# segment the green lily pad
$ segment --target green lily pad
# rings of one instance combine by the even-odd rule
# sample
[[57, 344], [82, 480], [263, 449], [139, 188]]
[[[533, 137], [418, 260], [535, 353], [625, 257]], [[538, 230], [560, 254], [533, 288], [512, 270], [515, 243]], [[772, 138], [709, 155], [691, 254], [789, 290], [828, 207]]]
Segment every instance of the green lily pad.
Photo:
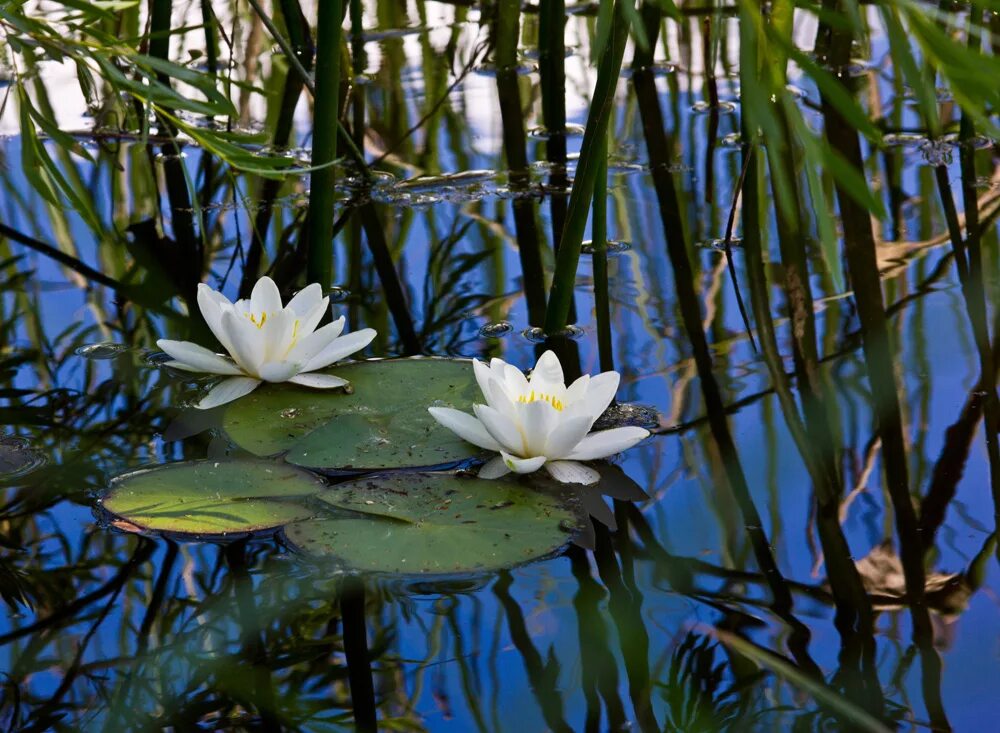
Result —
[[115, 478], [101, 503], [105, 510], [119, 519], [112, 524], [135, 531], [153, 531], [205, 535], [220, 535], [251, 532], [278, 527], [290, 522], [306, 519], [316, 513], [304, 501], [324, 488], [324, 483], [316, 476], [289, 465], [251, 461], [192, 461], [139, 470]]
[[333, 368], [332, 373], [350, 381], [352, 393], [336, 390], [314, 390], [287, 384], [266, 384], [226, 408], [222, 424], [229, 437], [240, 447], [260, 457], [286, 452], [286, 461], [303, 467], [341, 471], [356, 471], [449, 466], [479, 455], [481, 451], [438, 424], [426, 409], [433, 405], [452, 407], [471, 412], [473, 402], [481, 398], [470, 361], [433, 358], [412, 358], [358, 362]]
[[411, 574], [454, 574], [503, 569], [550, 555], [570, 541], [582, 525], [581, 514], [561, 495], [535, 491], [511, 480], [487, 480], [453, 474], [405, 473], [362, 478], [332, 488], [316, 497], [334, 508], [351, 512], [339, 517], [317, 518], [288, 525], [283, 532], [290, 543], [311, 556], [333, 559], [343, 570]]

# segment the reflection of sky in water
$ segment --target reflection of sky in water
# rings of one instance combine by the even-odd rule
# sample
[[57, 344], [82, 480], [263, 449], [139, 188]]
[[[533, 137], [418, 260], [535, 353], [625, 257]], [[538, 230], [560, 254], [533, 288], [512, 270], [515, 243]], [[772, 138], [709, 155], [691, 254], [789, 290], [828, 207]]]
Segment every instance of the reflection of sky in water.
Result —
[[[611, 181], [609, 237], [631, 241], [632, 249], [610, 259], [612, 314], [616, 363], [623, 376], [620, 399], [657, 407], [667, 427], [699, 419], [704, 414], [698, 384], [676, 305], [656, 199], [648, 174], [616, 174]], [[409, 612], [405, 621], [391, 602], [381, 612], [398, 620], [394, 651], [403, 660], [428, 660], [426, 668], [409, 661], [403, 684], [424, 677], [424, 695], [417, 706], [429, 729], [468, 730], [474, 714], [465, 708], [461, 664], [468, 665], [485, 718], [500, 714], [502, 729], [542, 730], [545, 726], [518, 652], [513, 648], [498, 598], [490, 585], [450, 598], [418, 594], [399, 601]], [[652, 438], [622, 459], [626, 472], [656, 499], [642, 508], [659, 542], [670, 552], [720, 566], [754, 567], [741, 522], [725, 484], [705, 423], [699, 422], [678, 432]], [[945, 439], [978, 375], [959, 292], [950, 273], [933, 291], [909, 303], [893, 317], [911, 444], [911, 485], [922, 494]], [[502, 240], [491, 227], [473, 223], [455, 252], [473, 253], [499, 244], [501, 252], [462, 280], [469, 292], [508, 296], [498, 310], [515, 331], [499, 341], [477, 337], [490, 305], [457, 324], [461, 355], [494, 355], [525, 368], [533, 363], [537, 346], [518, 334], [529, 325], [523, 298], [510, 201], [493, 196], [480, 201], [440, 202], [397, 214], [390, 231], [406, 239], [401, 271], [418, 321], [425, 307], [424, 288], [432, 244], [475, 214], [479, 222], [502, 224]], [[733, 413], [731, 424], [749, 484], [783, 572], [798, 582], [820, 586], [824, 577], [805, 535], [812, 511], [810, 481], [784, 425], [776, 398], [767, 392]], [[979, 701], [992, 692], [999, 626], [995, 594], [996, 570], [991, 563], [985, 584], [959, 618], [935, 621], [944, 662], [943, 693], [947, 713], [957, 730], [973, 730], [987, 712]], [[511, 592], [519, 604], [531, 639], [544, 661], [550, 651], [559, 661], [563, 709], [575, 729], [581, 719], [579, 643], [573, 599], [578, 590], [567, 559], [561, 558], [514, 571]], [[849, 487], [863, 469], [873, 431], [864, 366], [854, 334], [859, 326], [848, 299], [827, 302], [816, 323], [824, 354], [851, 348], [828, 363], [824, 372], [836, 389]], [[722, 236], [739, 157], [723, 146], [714, 151], [715, 206], [703, 201], [707, 117], [687, 113], [700, 92], [667, 99], [668, 79], [657, 80], [668, 121], [679, 110], [676, 150], [692, 242]], [[719, 252], [694, 250], [700, 293], [710, 295], [716, 318], [709, 327], [710, 341], [716, 345], [716, 373], [727, 404], [766, 391], [770, 382], [762, 361], [749, 348]], [[981, 549], [993, 511], [981, 433], [977, 433], [956, 498], [938, 535], [934, 571], [960, 572]], [[692, 624], [715, 622], [719, 616], [709, 605], [674, 592], [648, 557], [638, 556], [634, 565], [655, 677], [678, 640]], [[501, 170], [494, 78], [473, 72], [452, 99], [470, 126], [454, 141], [442, 125], [438, 145], [440, 170], [457, 171], [457, 151], [467, 158], [467, 169]], [[40, 298], [39, 318], [50, 337], [73, 327], [93, 328], [89, 343], [105, 340], [89, 298], [66, 282], [65, 273], [49, 260], [30, 254]], [[880, 464], [876, 460], [865, 490], [855, 500], [842, 526], [855, 557], [861, 558], [893, 531], [882, 509]], [[830, 608], [798, 595], [796, 610], [814, 633], [810, 650], [825, 671], [836, 669], [839, 644]], [[884, 684], [909, 645], [909, 614], [897, 611], [880, 616], [879, 661]], [[590, 291], [591, 266], [582, 258], [575, 306], [585, 335], [578, 343], [584, 371], [598, 371]], [[63, 502], [50, 509], [45, 520], [82, 548], [95, 529], [89, 507]], [[58, 386], [83, 392], [112, 375], [113, 362], [73, 358], [58, 375]], [[46, 241], [56, 240], [44, 210], [5, 200], [3, 220]], [[140, 624], [142, 609], [116, 605], [96, 635], [95, 648], [114, 656], [124, 624]], [[635, 110], [628, 103], [618, 113], [615, 138], [629, 159], [642, 163], [646, 154]], [[910, 292], [946, 252], [938, 247], [885, 287], [891, 302]], [[100, 269], [97, 239], [70, 213], [67, 241], [77, 248], [80, 259]], [[27, 193], [16, 139], [3, 143], [10, 189]], [[783, 631], [763, 609], [746, 606], [745, 611], [769, 623], [751, 634], [760, 643], [780, 648]], [[110, 184], [105, 166], [88, 184], [106, 219], [111, 217]], [[917, 720], [923, 719], [919, 671], [913, 667], [896, 699], [911, 699]], [[904, 191], [921, 191], [920, 153], [913, 153], [902, 175]], [[180, 457], [177, 446], [156, 443], [132, 461]], [[214, 547], [184, 546], [189, 563], [216, 563]], [[58, 673], [35, 675], [30, 686], [40, 695], [58, 688]], [[698, 576], [698, 587], [708, 591], [740, 590], [717, 578]], [[392, 40], [419, 62], [419, 34]], [[570, 89], [590, 89], [582, 68], [569, 63]], [[583, 122], [586, 99], [570, 97], [569, 120]], [[919, 230], [916, 206], [903, 237], [913, 240], [928, 238]], [[23, 366], [14, 385], [35, 388], [38, 376]], [[550, 233], [549, 200], [537, 207], [542, 233]], [[221, 638], [237, 638], [231, 619], [216, 617]], [[224, 214], [223, 237], [231, 244], [235, 238], [234, 213]], [[337, 258], [339, 283], [347, 284], [347, 251], [341, 248]], [[407, 92], [420, 96], [423, 78], [411, 68]], [[722, 116], [719, 137], [735, 131], [736, 117]], [[380, 43], [370, 42], [369, 68], [378, 68]], [[786, 323], [777, 332], [783, 353], [791, 352]], [[29, 327], [22, 322], [14, 345], [27, 344]], [[190, 150], [186, 163], [194, 174], [200, 155]], [[430, 33], [434, 46], [448, 41], [439, 28]], [[215, 262], [214, 273], [224, 272], [230, 251]], [[773, 311], [781, 314], [784, 300], [773, 290]], [[11, 312], [14, 295], [0, 294], [5, 312]], [[835, 296], [817, 276], [814, 292]], [[104, 538], [126, 553], [127, 538]], [[142, 380], [166, 378], [143, 366]], [[626, 698], [625, 667], [620, 666], [620, 691]], [[244, 242], [250, 221], [239, 212]], [[54, 72], [50, 78], [61, 94], [65, 85]], [[237, 280], [231, 275], [225, 291], [233, 296]], [[529, 137], [529, 158], [542, 157]], [[734, 253], [742, 285], [742, 252]], [[612, 632], [607, 643], [617, 654], [618, 640]], [[760, 583], [749, 596], [767, 596]], [[278, 567], [295, 567], [287, 558]]]

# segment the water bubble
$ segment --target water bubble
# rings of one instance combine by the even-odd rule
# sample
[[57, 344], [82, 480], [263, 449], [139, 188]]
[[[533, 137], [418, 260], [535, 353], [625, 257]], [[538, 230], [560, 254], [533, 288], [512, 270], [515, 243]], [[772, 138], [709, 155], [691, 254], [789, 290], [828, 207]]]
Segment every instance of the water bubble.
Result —
[[884, 145], [892, 147], [915, 145], [922, 145], [929, 141], [924, 134], [901, 132], [899, 133], [890, 133], [883, 136], [883, 141]]
[[[696, 243], [695, 246], [700, 248], [726, 252], [726, 242], [725, 238], [711, 238]], [[734, 249], [742, 247], [742, 238], [733, 236], [729, 239], [729, 247]]]
[[[631, 243], [623, 240], [608, 240], [606, 243], [606, 252], [608, 256], [620, 254], [628, 251], [632, 249]], [[581, 253], [586, 254], [595, 254], [595, 249], [592, 241], [588, 240], [583, 242], [581, 246]]]
[[548, 139], [559, 136], [568, 137], [582, 137], [585, 131], [585, 127], [579, 124], [567, 123], [562, 130], [551, 130], [543, 126], [535, 127], [528, 131], [528, 135], [533, 138], [540, 139]]
[[286, 408], [279, 412], [280, 417], [286, 419], [292, 419], [297, 418], [301, 411], [297, 408]]
[[479, 335], [485, 338], [500, 338], [512, 332], [514, 328], [512, 324], [506, 321], [499, 321], [486, 324], [479, 329]]
[[326, 293], [332, 303], [336, 303], [343, 302], [349, 299], [351, 295], [351, 291], [345, 288], [337, 286], [333, 286], [328, 289]]
[[946, 166], [951, 164], [953, 159], [953, 147], [950, 141], [942, 139], [936, 140], [927, 140], [920, 146], [920, 150], [926, 162], [932, 166]]
[[82, 357], [99, 360], [106, 360], [114, 358], [123, 353], [129, 350], [128, 346], [111, 342], [103, 342], [82, 346], [77, 348], [74, 353]]
[[719, 101], [715, 106], [707, 101], [700, 101], [691, 106], [691, 111], [697, 114], [705, 114], [714, 110], [721, 114], [727, 114], [735, 112], [738, 106], [735, 103], [727, 101]]
[[576, 340], [582, 337], [585, 333], [583, 329], [575, 325], [569, 325], [563, 329], [547, 335], [544, 329], [540, 327], [532, 327], [522, 330], [521, 335], [526, 339], [534, 343], [544, 343], [549, 337], [556, 338], [566, 338]]

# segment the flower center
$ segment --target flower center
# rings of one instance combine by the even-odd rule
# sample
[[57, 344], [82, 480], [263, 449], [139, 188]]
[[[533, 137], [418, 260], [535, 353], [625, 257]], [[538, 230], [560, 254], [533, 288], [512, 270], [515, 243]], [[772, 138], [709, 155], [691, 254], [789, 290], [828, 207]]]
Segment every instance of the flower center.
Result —
[[268, 313], [265, 311], [258, 315], [258, 314], [248, 312], [244, 314], [258, 329], [262, 329], [268, 318]]
[[529, 393], [518, 396], [517, 401], [521, 403], [529, 403], [539, 401], [543, 401], [548, 403], [558, 411], [562, 411], [564, 407], [563, 403], [552, 395], [537, 392], [533, 390]]

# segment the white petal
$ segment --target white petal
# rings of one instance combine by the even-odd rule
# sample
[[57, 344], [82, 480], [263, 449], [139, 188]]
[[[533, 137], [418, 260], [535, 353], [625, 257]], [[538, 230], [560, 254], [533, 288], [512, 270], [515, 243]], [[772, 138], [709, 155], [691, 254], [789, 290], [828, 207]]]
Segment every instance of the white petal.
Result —
[[542, 455], [549, 435], [558, 423], [558, 411], [546, 401], [535, 401], [526, 403], [517, 403], [515, 406], [519, 414], [519, 418], [517, 422], [521, 429], [524, 441], [524, 455]]
[[615, 371], [608, 371], [595, 376], [590, 381], [589, 388], [585, 398], [592, 415], [596, 419], [607, 409], [616, 394], [620, 380], [620, 374]]
[[254, 313], [266, 313], [273, 314], [282, 310], [282, 304], [279, 290], [273, 280], [267, 276], [263, 276], [258, 281], [253, 288], [250, 299], [251, 303], [251, 308]]
[[489, 479], [494, 479], [499, 478], [509, 473], [511, 469], [505, 464], [504, 459], [500, 456], [496, 456], [481, 467], [478, 473], [478, 478]]
[[345, 379], [331, 375], [321, 374], [300, 374], [290, 378], [288, 382], [294, 384], [319, 389], [327, 389], [345, 386], [350, 382]]
[[518, 395], [525, 394], [530, 391], [528, 380], [520, 369], [499, 360], [493, 361], [500, 361], [497, 370], [502, 372], [503, 376], [501, 382], [504, 386], [508, 394], [513, 398]]
[[300, 364], [290, 362], [281, 361], [277, 362], [267, 362], [263, 364], [258, 368], [257, 373], [261, 380], [273, 383], [281, 383], [289, 380], [301, 371]]
[[582, 375], [569, 386], [566, 391], [564, 400], [567, 406], [584, 399], [589, 389], [591, 377], [588, 375]]
[[522, 448], [522, 439], [520, 431], [512, 420], [495, 409], [484, 405], [474, 404], [474, 411], [476, 416], [491, 436], [504, 448], [509, 451], [519, 452]]
[[[298, 336], [302, 338], [314, 332], [322, 319], [329, 309], [329, 298], [323, 298], [313, 309], [301, 315], [296, 315], [299, 319]], [[332, 323], [340, 323], [340, 331], [336, 334], [339, 336], [344, 324], [345, 319], [342, 317]]]
[[339, 337], [343, 329], [345, 321], [344, 316], [299, 339], [297, 343], [287, 352], [286, 359], [303, 364], [307, 364], [316, 356]]
[[161, 339], [157, 341], [157, 346], [172, 357], [175, 361], [170, 365], [189, 371], [204, 372], [223, 375], [241, 375], [241, 371], [235, 364], [205, 348], [191, 342]]
[[307, 363], [303, 370], [307, 372], [323, 368], [352, 354], [366, 347], [375, 337], [377, 332], [373, 329], [367, 328], [337, 338], [327, 346]]
[[554, 352], [550, 350], [543, 353], [539, 358], [529, 377], [530, 388], [540, 392], [554, 396], [559, 399], [564, 398], [566, 388], [562, 366], [558, 358]]
[[232, 343], [230, 338], [222, 324], [222, 315], [225, 310], [232, 310], [233, 304], [225, 296], [203, 284], [199, 284], [197, 291], [197, 300], [203, 317], [209, 328], [227, 352], [232, 353]]
[[455, 409], [440, 407], [429, 407], [428, 411], [436, 421], [468, 442], [485, 449], [499, 452], [501, 447], [480, 422], [473, 416]]
[[595, 470], [575, 461], [562, 460], [545, 463], [545, 468], [551, 476], [561, 483], [568, 483], [590, 485], [600, 480], [600, 474]]
[[515, 405], [519, 404], [513, 401], [501, 382], [494, 379], [489, 382], [489, 393], [487, 396], [487, 404], [512, 421], [516, 425], [520, 425], [521, 416], [519, 411]]
[[[257, 329], [257, 335], [264, 345], [264, 352], [261, 363], [285, 361], [292, 347], [296, 330], [296, 318], [294, 312], [282, 310], [271, 314]], [[251, 320], [250, 325], [256, 325]]]
[[292, 310], [300, 319], [310, 312], [324, 300], [322, 293], [322, 286], [318, 283], [312, 283], [307, 286], [294, 295], [284, 308]]
[[213, 387], [209, 392], [195, 407], [199, 409], [208, 409], [222, 405], [249, 394], [261, 383], [259, 380], [248, 377], [231, 377]]
[[573, 460], [590, 460], [606, 457], [623, 451], [631, 447], [650, 435], [649, 431], [641, 427], [629, 426], [600, 431], [591, 433], [581, 440], [577, 446], [568, 457]]
[[490, 393], [489, 385], [493, 376], [492, 369], [477, 359], [473, 359], [473, 366], [474, 374], [480, 389], [485, 398], [489, 401]]
[[222, 326], [231, 341], [230, 352], [234, 359], [245, 372], [256, 375], [258, 366], [264, 361], [264, 343], [257, 328], [246, 318], [237, 314], [235, 310], [222, 311]]
[[550, 459], [560, 459], [569, 455], [587, 434], [593, 421], [589, 415], [585, 415], [568, 419], [563, 418], [548, 436], [544, 452]]
[[531, 473], [537, 470], [543, 466], [547, 460], [545, 456], [537, 456], [529, 458], [521, 458], [501, 451], [501, 456], [507, 468], [516, 473], [521, 474]]

